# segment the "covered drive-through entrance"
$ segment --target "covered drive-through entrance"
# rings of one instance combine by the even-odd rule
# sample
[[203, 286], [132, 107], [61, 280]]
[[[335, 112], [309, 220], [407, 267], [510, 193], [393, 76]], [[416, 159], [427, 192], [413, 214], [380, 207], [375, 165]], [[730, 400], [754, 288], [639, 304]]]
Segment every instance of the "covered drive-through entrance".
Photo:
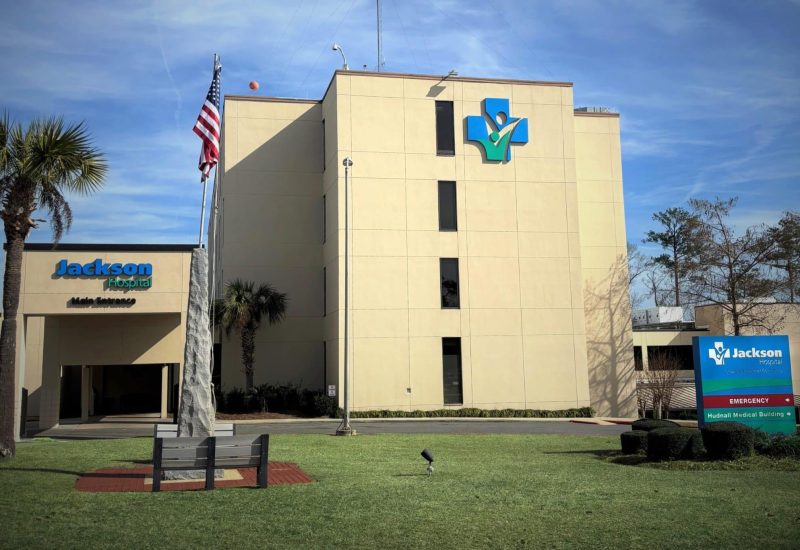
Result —
[[172, 389], [177, 380], [178, 364], [145, 364], [141, 365], [65, 365], [61, 367], [60, 420], [75, 419], [90, 420], [106, 416], [125, 415], [156, 414], [163, 418], [174, 411], [174, 393]]
[[186, 315], [192, 245], [111, 245], [29, 244], [24, 251], [19, 321], [17, 386], [20, 393], [27, 389], [27, 420], [38, 420], [38, 429], [48, 429], [63, 421], [85, 421], [118, 415], [141, 415], [167, 418], [174, 409], [184, 351]]

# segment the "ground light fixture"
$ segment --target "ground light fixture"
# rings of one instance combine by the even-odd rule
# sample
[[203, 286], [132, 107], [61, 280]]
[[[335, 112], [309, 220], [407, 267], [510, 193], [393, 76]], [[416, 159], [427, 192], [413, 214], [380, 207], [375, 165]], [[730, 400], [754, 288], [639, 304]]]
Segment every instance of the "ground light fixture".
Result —
[[334, 43], [332, 46], [332, 50], [335, 51], [339, 51], [341, 55], [343, 60], [343, 64], [342, 69], [345, 70], [349, 70], [349, 66], [344, 52], [342, 48], [338, 43]]
[[434, 459], [432, 451], [424, 448], [420, 455], [428, 462], [427, 473], [430, 477], [434, 470], [432, 463], [433, 464]]

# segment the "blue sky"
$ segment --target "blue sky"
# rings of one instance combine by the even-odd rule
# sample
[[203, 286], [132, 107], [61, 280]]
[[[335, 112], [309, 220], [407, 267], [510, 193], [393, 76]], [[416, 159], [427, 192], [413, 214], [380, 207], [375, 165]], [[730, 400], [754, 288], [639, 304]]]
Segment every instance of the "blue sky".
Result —
[[[573, 81], [575, 104], [608, 106], [621, 112], [623, 165], [628, 239], [637, 243], [650, 226], [650, 214], [694, 197], [740, 196], [735, 218], [738, 226], [775, 221], [783, 210], [800, 207], [800, 1], [683, 1], [383, 0], [385, 71], [445, 74], [454, 67], [461, 75]], [[212, 53], [220, 53], [223, 65], [222, 93], [245, 94], [249, 80], [259, 80], [264, 95], [320, 98], [341, 57], [329, 47], [335, 40], [343, 45], [352, 68], [376, 67], [375, 6], [374, 0], [331, 0], [183, 2], [4, 1], [0, 26], [0, 106], [22, 122], [39, 115], [63, 114], [70, 121], [86, 120], [98, 146], [107, 153], [111, 169], [105, 190], [94, 196], [71, 198], [76, 220], [64, 242], [192, 242], [196, 239], [201, 193], [196, 165], [200, 140], [190, 131], [210, 81]], [[49, 228], [34, 231], [30, 241], [49, 241]]]

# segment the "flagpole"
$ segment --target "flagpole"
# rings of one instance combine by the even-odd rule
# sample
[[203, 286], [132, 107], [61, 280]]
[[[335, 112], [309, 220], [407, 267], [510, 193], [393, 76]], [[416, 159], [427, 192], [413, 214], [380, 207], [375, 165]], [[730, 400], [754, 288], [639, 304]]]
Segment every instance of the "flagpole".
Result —
[[[203, 186], [202, 204], [201, 211], [199, 232], [198, 241], [198, 247], [202, 247], [202, 237], [204, 225], [205, 212], [206, 206], [207, 184], [208, 177], [204, 174], [202, 178]], [[218, 55], [215, 53], [213, 58], [212, 75], [216, 73], [218, 62]]]

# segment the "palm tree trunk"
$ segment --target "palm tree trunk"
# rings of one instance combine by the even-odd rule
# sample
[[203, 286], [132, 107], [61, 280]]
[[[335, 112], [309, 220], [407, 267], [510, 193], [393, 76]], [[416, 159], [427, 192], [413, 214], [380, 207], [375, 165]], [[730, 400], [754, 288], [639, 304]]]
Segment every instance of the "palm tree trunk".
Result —
[[255, 330], [252, 328], [246, 327], [242, 329], [241, 337], [242, 353], [242, 362], [244, 369], [246, 380], [246, 391], [249, 392], [254, 387], [254, 375], [253, 371], [255, 343]]
[[14, 426], [16, 389], [15, 385], [17, 318], [21, 280], [21, 272], [24, 238], [9, 228], [6, 223], [7, 244], [3, 293], [3, 312], [2, 327], [0, 331], [0, 458], [15, 455]]

